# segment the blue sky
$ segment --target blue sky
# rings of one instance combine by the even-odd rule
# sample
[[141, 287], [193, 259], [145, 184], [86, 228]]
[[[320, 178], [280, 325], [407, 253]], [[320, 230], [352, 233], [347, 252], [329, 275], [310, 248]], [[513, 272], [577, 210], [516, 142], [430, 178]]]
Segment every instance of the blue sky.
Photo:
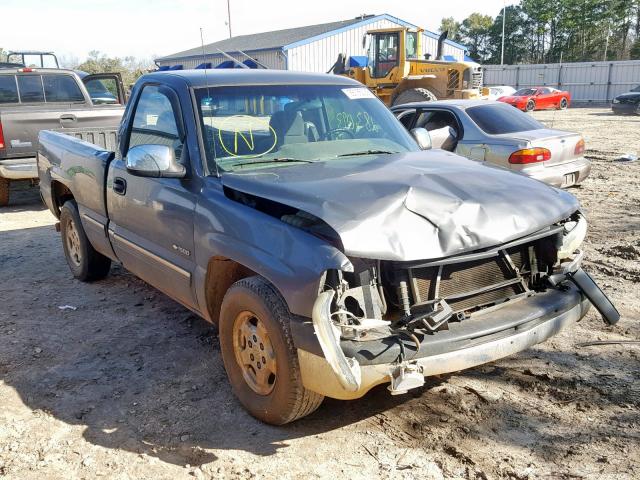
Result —
[[[156, 57], [191, 48], [200, 44], [200, 26], [203, 30], [206, 44], [228, 37], [226, 0], [149, 0], [142, 2], [129, 0], [0, 0], [0, 47], [14, 50], [23, 49], [52, 50], [60, 56], [84, 58], [89, 51], [98, 50], [113, 56]], [[232, 29], [233, 36], [353, 18], [363, 13], [374, 14], [388, 13], [431, 30], [437, 30], [443, 17], [450, 16], [460, 20], [475, 11], [495, 16], [502, 8], [503, 0], [468, 1], [456, 0], [441, 1], [423, 0], [400, 1], [378, 0], [322, 0], [315, 2], [296, 0], [230, 0]]]

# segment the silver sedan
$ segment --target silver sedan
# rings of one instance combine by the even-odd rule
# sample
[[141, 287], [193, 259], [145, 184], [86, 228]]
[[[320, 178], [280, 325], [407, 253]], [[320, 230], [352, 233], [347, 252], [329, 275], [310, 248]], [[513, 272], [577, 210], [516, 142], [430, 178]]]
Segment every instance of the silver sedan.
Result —
[[591, 162], [583, 157], [585, 146], [582, 136], [571, 132], [549, 129], [537, 121], [532, 116], [503, 103], [483, 100], [445, 100], [405, 104], [391, 108], [394, 114], [408, 130], [424, 127], [431, 135], [432, 147], [451, 151], [473, 160], [497, 165], [516, 171], [554, 186], [563, 188], [578, 185], [586, 179], [590, 172]]

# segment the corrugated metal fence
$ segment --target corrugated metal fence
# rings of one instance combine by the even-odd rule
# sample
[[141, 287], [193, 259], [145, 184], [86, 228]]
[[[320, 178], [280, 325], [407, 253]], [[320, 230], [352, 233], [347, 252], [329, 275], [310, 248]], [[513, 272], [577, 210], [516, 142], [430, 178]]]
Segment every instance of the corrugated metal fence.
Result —
[[485, 86], [502, 85], [509, 85], [517, 89], [532, 86], [548, 86], [569, 91], [572, 97], [572, 102], [608, 103], [616, 96], [627, 91], [636, 86], [640, 85], [640, 60], [630, 61], [598, 62], [587, 62], [556, 64], [517, 65], [484, 65], [484, 82]]

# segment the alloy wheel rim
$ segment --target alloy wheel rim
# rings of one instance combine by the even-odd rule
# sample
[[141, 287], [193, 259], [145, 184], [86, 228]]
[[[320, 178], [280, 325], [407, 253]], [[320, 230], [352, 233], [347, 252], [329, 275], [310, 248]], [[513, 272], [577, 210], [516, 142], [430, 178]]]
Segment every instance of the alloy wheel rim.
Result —
[[71, 218], [67, 224], [66, 233], [66, 238], [67, 248], [71, 261], [78, 267], [81, 263], [81, 256], [80, 241], [78, 232], [74, 222]]
[[236, 318], [233, 325], [233, 345], [236, 361], [242, 372], [245, 382], [254, 392], [260, 395], [269, 395], [275, 387], [277, 366], [275, 353], [268, 332], [263, 323], [253, 312], [243, 311]]

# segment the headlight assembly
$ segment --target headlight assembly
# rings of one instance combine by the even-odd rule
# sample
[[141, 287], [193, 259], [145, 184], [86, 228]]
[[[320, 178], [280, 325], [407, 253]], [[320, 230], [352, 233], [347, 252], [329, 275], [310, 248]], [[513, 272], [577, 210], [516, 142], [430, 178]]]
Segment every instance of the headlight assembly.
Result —
[[558, 252], [558, 257], [560, 260], [570, 258], [583, 242], [587, 232], [587, 222], [585, 218], [582, 214], [578, 214], [577, 219], [569, 221], [564, 224], [563, 238], [562, 245]]

